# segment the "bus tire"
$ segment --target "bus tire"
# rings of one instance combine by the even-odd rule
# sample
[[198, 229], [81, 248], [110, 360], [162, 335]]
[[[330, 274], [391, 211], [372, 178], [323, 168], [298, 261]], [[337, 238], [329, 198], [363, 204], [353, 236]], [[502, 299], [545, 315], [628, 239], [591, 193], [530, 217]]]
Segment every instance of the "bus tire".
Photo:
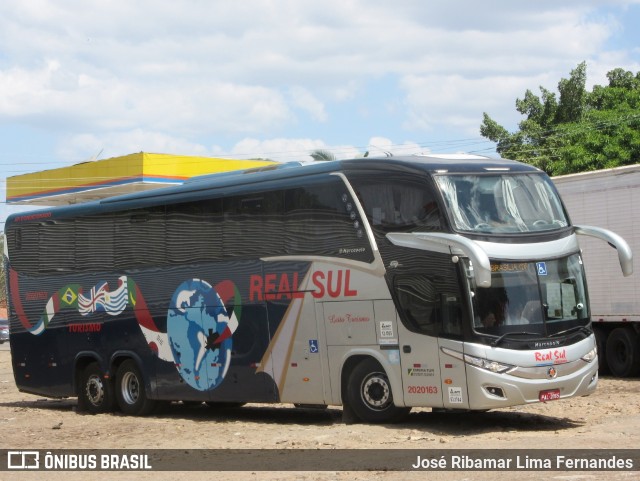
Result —
[[362, 361], [354, 367], [349, 376], [346, 392], [346, 399], [350, 407], [358, 418], [362, 421], [372, 423], [384, 423], [397, 422], [409, 413], [410, 408], [395, 407], [390, 382], [384, 370], [379, 363], [370, 357]]
[[640, 346], [638, 343], [638, 336], [632, 328], [619, 327], [611, 331], [608, 337], [606, 347], [607, 364], [612, 375], [618, 377], [629, 377], [637, 375], [640, 371]]
[[152, 412], [156, 405], [155, 401], [148, 398], [146, 394], [143, 375], [134, 360], [129, 359], [122, 362], [117, 371], [116, 378], [116, 398], [121, 411], [125, 414], [130, 415], [143, 416]]
[[113, 386], [109, 379], [106, 379], [98, 363], [93, 361], [83, 369], [80, 376], [78, 399], [79, 409], [92, 414], [96, 414], [109, 412], [113, 410], [115, 398]]

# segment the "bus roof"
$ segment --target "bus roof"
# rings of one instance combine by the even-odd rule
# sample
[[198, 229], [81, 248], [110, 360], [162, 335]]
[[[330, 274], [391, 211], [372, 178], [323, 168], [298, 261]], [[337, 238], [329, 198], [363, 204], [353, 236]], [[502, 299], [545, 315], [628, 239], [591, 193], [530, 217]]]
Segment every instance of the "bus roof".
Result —
[[541, 171], [533, 166], [511, 160], [464, 154], [435, 154], [392, 157], [370, 157], [346, 160], [298, 162], [290, 162], [244, 170], [205, 175], [191, 178], [183, 184], [147, 191], [117, 196], [85, 203], [39, 210], [25, 213], [13, 214], [7, 218], [6, 227], [13, 223], [35, 220], [46, 220], [44, 213], [55, 213], [61, 216], [90, 214], [100, 211], [118, 211], [126, 204], [135, 203], [141, 207], [159, 204], [169, 200], [176, 202], [186, 201], [201, 193], [253, 184], [270, 183], [275, 189], [280, 185], [291, 185], [291, 181], [297, 178], [341, 171], [366, 170], [381, 170], [385, 169], [422, 171], [430, 174], [443, 173], [535, 172]]

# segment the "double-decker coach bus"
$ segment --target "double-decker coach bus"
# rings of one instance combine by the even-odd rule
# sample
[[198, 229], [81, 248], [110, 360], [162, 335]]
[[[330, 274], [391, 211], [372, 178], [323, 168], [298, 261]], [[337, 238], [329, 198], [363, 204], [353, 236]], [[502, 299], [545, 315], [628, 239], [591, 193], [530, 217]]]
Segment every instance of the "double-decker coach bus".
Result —
[[616, 246], [624, 274], [632, 273], [631, 252], [622, 238], [602, 229], [572, 225], [550, 178], [536, 168], [512, 161], [465, 155], [442, 155], [292, 164], [196, 178], [182, 185], [88, 203], [13, 215], [6, 222], [6, 256], [10, 302], [11, 353], [16, 383], [21, 391], [52, 397], [78, 397], [79, 408], [96, 413], [118, 408], [126, 414], [148, 414], [158, 401], [199, 401], [214, 406], [252, 402], [282, 402], [304, 405], [342, 405], [346, 415], [367, 422], [392, 422], [413, 408], [484, 410], [591, 394], [597, 385], [597, 353], [590, 317], [584, 268], [576, 233], [597, 236]]

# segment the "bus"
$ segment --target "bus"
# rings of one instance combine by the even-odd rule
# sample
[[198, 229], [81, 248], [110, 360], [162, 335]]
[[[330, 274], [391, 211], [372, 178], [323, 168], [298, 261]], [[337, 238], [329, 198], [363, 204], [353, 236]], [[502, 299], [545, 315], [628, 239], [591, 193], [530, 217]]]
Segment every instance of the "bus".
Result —
[[616, 247], [624, 275], [632, 274], [632, 254], [624, 240], [612, 232], [594, 227], [572, 225], [552, 182], [540, 169], [514, 161], [461, 154], [376, 158], [288, 164], [194, 178], [178, 186], [10, 216], [6, 222], [5, 259], [8, 285], [11, 353], [16, 384], [21, 391], [54, 398], [78, 397], [78, 408], [96, 414], [117, 409], [129, 415], [148, 415], [162, 401], [204, 402], [214, 408], [247, 403], [292, 403], [298, 406], [343, 406], [344, 419], [371, 423], [399, 421], [413, 406], [444, 410], [488, 410], [591, 394], [597, 387], [598, 356], [591, 321], [583, 261], [576, 235], [596, 236]]

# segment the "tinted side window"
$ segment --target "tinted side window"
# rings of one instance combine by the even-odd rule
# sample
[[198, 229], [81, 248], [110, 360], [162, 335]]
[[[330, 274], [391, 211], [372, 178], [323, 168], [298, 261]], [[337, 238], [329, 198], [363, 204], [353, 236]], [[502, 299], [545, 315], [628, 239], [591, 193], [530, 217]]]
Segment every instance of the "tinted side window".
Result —
[[401, 319], [410, 330], [434, 336], [440, 334], [446, 337], [458, 337], [462, 335], [462, 310], [459, 295], [443, 291], [441, 287], [442, 282], [425, 275], [409, 275], [397, 276], [394, 281], [394, 289], [399, 309]]
[[334, 176], [322, 182], [287, 190], [285, 199], [286, 249], [289, 254], [325, 255], [335, 257], [344, 257], [369, 262], [373, 260], [372, 250], [357, 210], [356, 205], [342, 179]]
[[115, 239], [114, 264], [119, 269], [126, 269], [137, 266], [158, 265], [164, 264], [166, 260], [165, 211], [164, 206], [132, 210], [119, 213], [114, 216], [115, 232]]
[[428, 277], [420, 275], [414, 275], [410, 276], [398, 276], [395, 280], [395, 292], [400, 308], [401, 317], [413, 330], [432, 335], [437, 335], [439, 320], [441, 319], [440, 300], [438, 291], [434, 283]]
[[115, 223], [115, 217], [110, 214], [105, 214], [101, 215], [80, 217], [76, 219], [76, 256], [79, 261], [76, 265], [76, 270], [84, 270], [96, 272], [112, 270], [114, 265], [116, 256], [114, 235]]
[[238, 256], [256, 258], [267, 256], [285, 255], [284, 208], [284, 192], [280, 190], [245, 194], [224, 199], [224, 216], [223, 249], [225, 256]]
[[348, 176], [364, 208], [368, 219], [376, 236], [383, 236], [389, 232], [436, 231], [443, 230], [443, 218], [436, 200], [434, 189], [429, 181], [425, 178], [414, 175], [394, 173], [372, 173], [363, 174], [359, 173]]
[[28, 223], [18, 226], [13, 226], [7, 231], [6, 238], [10, 262], [13, 268], [17, 271], [28, 275], [32, 275], [38, 273], [39, 263], [38, 255], [36, 255], [39, 243], [39, 233], [40, 225], [36, 223]]
[[166, 228], [167, 262], [171, 264], [186, 264], [209, 260], [218, 260], [223, 258], [222, 241], [222, 199], [209, 199], [204, 201], [186, 202], [166, 205]]

